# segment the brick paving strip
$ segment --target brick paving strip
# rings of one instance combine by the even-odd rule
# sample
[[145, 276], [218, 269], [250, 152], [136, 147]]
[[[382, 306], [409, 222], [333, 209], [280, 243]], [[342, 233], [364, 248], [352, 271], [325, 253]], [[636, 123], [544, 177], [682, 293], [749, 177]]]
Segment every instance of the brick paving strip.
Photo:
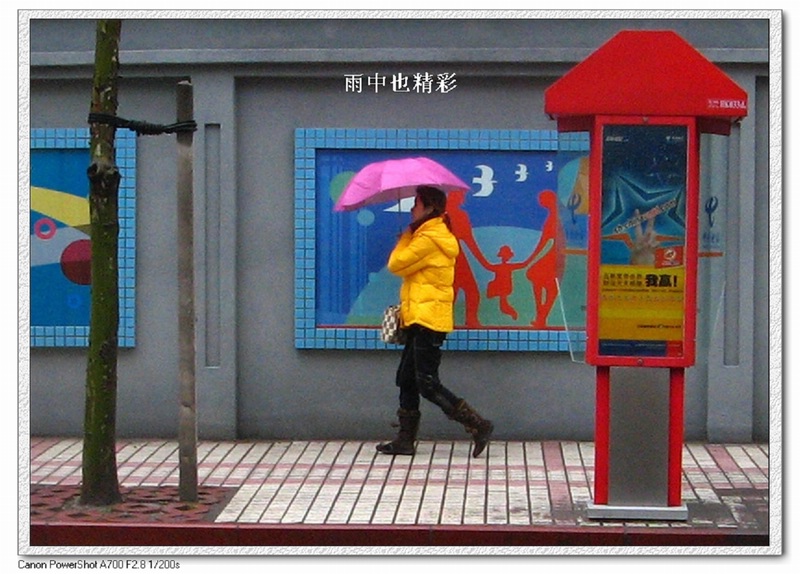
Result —
[[178, 524], [213, 522], [236, 492], [236, 489], [215, 487], [198, 487], [198, 498], [197, 502], [181, 502], [177, 486], [163, 486], [121, 487], [122, 502], [112, 505], [100, 507], [80, 505], [80, 485], [53, 486], [49, 485], [31, 485], [30, 522], [57, 522], [132, 523], [138, 524], [147, 523]]
[[81, 470], [81, 440], [73, 438], [32, 438], [30, 446], [30, 524], [83, 523], [197, 524], [224, 526], [259, 526], [408, 528], [424, 526], [434, 528], [531, 528], [571, 530], [634, 528], [689, 530], [710, 530], [765, 535], [769, 532], [768, 446], [757, 444], [740, 445], [686, 444], [683, 453], [683, 500], [690, 512], [687, 522], [601, 521], [587, 519], [584, 511], [592, 496], [593, 443], [564, 441], [524, 441], [492, 442], [485, 457], [471, 458], [469, 441], [420, 441], [415, 457], [388, 457], [375, 453], [375, 443], [352, 441], [201, 441], [198, 445], [198, 502], [182, 503], [178, 496], [177, 442], [165, 440], [119, 440], [117, 465], [124, 502], [95, 510], [78, 505]]

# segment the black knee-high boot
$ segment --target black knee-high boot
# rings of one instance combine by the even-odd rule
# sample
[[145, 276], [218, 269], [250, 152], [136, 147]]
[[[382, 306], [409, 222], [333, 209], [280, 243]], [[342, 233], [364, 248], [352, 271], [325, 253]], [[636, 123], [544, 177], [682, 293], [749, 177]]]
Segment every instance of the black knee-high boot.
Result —
[[397, 455], [411, 455], [415, 454], [415, 443], [420, 421], [421, 415], [419, 410], [408, 410], [400, 408], [397, 413], [399, 424], [399, 429], [396, 438], [390, 442], [378, 444], [375, 449], [384, 454]]
[[489, 442], [494, 426], [492, 422], [483, 418], [469, 405], [464, 400], [460, 400], [456, 405], [455, 409], [450, 417], [463, 425], [467, 432], [473, 436], [474, 446], [472, 456], [477, 458], [484, 450]]

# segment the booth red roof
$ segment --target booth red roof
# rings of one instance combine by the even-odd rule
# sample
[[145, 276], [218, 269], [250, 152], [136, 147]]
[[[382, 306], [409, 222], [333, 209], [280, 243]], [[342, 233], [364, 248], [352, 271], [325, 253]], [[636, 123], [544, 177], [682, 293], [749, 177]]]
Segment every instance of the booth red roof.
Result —
[[671, 31], [621, 31], [547, 89], [545, 93], [545, 113], [557, 120], [560, 131], [588, 131], [595, 115], [637, 116], [697, 116], [701, 131], [729, 134], [731, 123], [747, 116], [747, 93], [715, 65], [676, 33]]

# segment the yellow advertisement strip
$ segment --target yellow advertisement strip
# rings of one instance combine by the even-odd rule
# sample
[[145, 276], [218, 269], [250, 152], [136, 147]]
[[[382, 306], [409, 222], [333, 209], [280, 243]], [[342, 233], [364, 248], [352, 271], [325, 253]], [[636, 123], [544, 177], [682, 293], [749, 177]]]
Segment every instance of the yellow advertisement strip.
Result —
[[600, 339], [607, 340], [667, 341], [682, 340], [683, 324], [682, 318], [672, 321], [665, 320], [661, 321], [652, 321], [645, 322], [638, 318], [624, 318], [620, 317], [608, 320], [601, 320], [598, 331]]
[[683, 267], [659, 268], [623, 265], [602, 265], [600, 269], [600, 295], [598, 303], [598, 335], [600, 339], [657, 341], [681, 340], [683, 335], [685, 273]]

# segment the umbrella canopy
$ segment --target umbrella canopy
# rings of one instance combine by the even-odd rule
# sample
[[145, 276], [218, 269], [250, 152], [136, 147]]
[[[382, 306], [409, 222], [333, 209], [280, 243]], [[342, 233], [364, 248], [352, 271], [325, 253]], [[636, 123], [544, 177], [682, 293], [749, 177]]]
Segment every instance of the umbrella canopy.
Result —
[[457, 190], [470, 190], [469, 186], [442, 165], [426, 157], [415, 157], [375, 162], [367, 165], [358, 172], [347, 185], [336, 202], [334, 211], [350, 211], [369, 205], [392, 201], [414, 196], [417, 187], [423, 185], [434, 186], [446, 192]]

